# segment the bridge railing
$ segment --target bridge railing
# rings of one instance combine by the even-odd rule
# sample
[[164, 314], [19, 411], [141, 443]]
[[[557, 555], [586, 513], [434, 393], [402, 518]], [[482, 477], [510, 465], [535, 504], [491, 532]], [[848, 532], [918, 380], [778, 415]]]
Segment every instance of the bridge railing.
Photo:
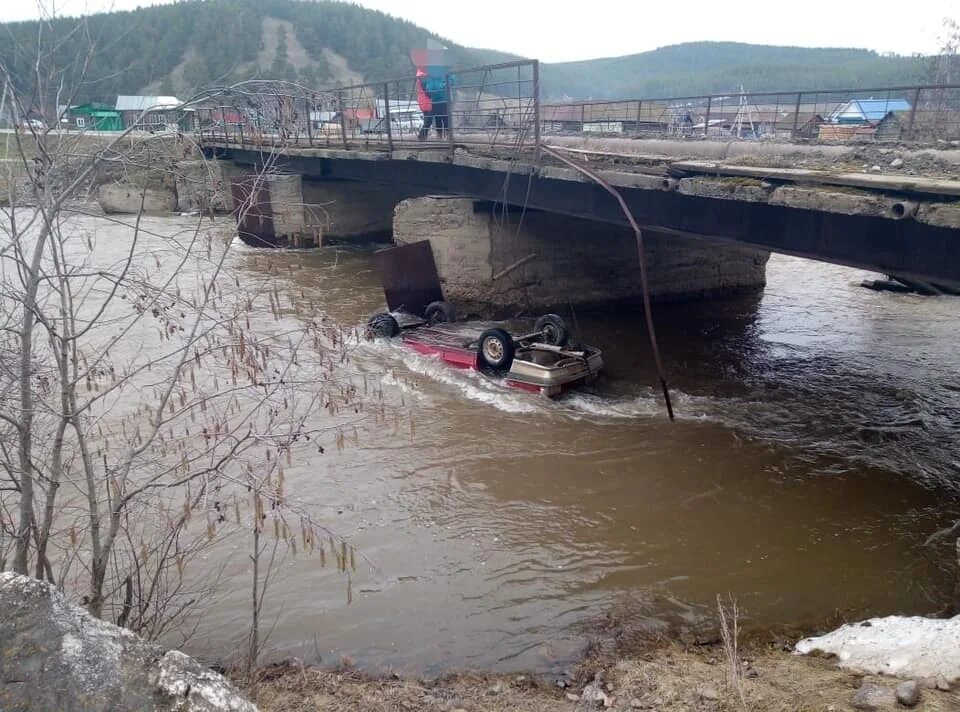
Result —
[[405, 146], [434, 147], [452, 151], [461, 144], [510, 149], [529, 146], [535, 151], [538, 144], [539, 66], [537, 61], [520, 61], [450, 72], [444, 76], [428, 105], [421, 108], [417, 76], [315, 91], [289, 83], [257, 81], [218, 95], [216, 99], [196, 109], [196, 121], [201, 137], [218, 138], [244, 146], [259, 147], [275, 145], [353, 149], [387, 150]]
[[738, 93], [611, 101], [543, 103], [540, 114], [542, 135], [613, 136], [659, 138], [703, 138], [733, 140], [777, 139], [822, 142], [930, 142], [960, 140], [960, 85], [929, 85], [819, 91]]
[[200, 134], [247, 146], [279, 145], [378, 150], [415, 146], [453, 151], [458, 144], [511, 151], [527, 148], [538, 155], [541, 137], [557, 136], [836, 142], [925, 143], [960, 141], [960, 85], [936, 85], [818, 91], [738, 93], [630, 100], [541, 103], [538, 61], [520, 61], [448, 72], [427, 107], [422, 106], [416, 76], [318, 91], [290, 83], [256, 80], [229, 89], [195, 111]]

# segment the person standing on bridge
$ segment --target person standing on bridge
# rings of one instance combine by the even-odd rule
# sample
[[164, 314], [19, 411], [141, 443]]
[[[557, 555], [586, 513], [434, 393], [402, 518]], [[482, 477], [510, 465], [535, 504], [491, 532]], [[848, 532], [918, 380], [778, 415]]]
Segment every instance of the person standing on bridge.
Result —
[[422, 68], [417, 67], [415, 83], [416, 85], [418, 105], [423, 115], [422, 124], [417, 138], [421, 141], [425, 140], [429, 132], [429, 128], [433, 120], [433, 107], [431, 98], [423, 86], [424, 81], [427, 76], [427, 72]]
[[[421, 140], [425, 140], [429, 135], [431, 124], [435, 126], [440, 139], [444, 138], [449, 127], [448, 86], [445, 76], [430, 76], [424, 69], [417, 69], [418, 102], [421, 100], [421, 91], [426, 99], [430, 101], [430, 108], [428, 112], [424, 111], [424, 121], [418, 137]], [[424, 106], [422, 102], [420, 106], [422, 111]]]

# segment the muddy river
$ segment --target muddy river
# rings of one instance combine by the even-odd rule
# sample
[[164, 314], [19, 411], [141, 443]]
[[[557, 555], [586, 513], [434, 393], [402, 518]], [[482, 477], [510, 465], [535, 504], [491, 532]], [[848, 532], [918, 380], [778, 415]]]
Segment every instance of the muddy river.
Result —
[[[945, 521], [944, 492], [958, 477], [960, 414], [960, 300], [874, 293], [858, 286], [865, 272], [775, 255], [762, 296], [657, 308], [662, 353], [674, 390], [677, 421], [668, 422], [658, 397], [640, 309], [579, 310], [563, 314], [582, 340], [603, 348], [607, 366], [596, 386], [553, 402], [498, 386], [475, 373], [453, 370], [387, 342], [358, 345], [348, 366], [374, 380], [413, 413], [413, 426], [365, 428], [355, 443], [298, 461], [287, 471], [288, 486], [366, 557], [352, 578], [349, 606], [344, 575], [302, 556], [280, 562], [267, 605], [270, 654], [334, 664], [345, 654], [362, 666], [417, 673], [469, 667], [508, 670], [556, 670], [577, 654], [598, 617], [627, 601], [650, 619], [692, 624], [712, 616], [717, 594], [735, 596], [748, 623], [813, 625], [832, 616], [929, 612], [941, 606], [952, 584], [922, 540]], [[276, 283], [281, 292], [300, 295], [290, 320], [315, 318], [319, 310], [342, 324], [360, 323], [384, 302], [368, 248], [332, 248], [301, 252], [260, 251], [237, 246], [229, 263], [244, 285]], [[244, 637], [249, 595], [245, 554], [238, 549], [188, 651], [210, 658], [226, 658]], [[157, 232], [184, 219], [151, 220]], [[116, 228], [102, 225], [99, 245]]]

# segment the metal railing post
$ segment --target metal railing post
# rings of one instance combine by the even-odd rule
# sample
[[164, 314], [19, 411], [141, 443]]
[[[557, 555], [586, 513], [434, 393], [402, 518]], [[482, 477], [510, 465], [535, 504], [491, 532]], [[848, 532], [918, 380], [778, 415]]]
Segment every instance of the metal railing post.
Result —
[[453, 92], [451, 82], [452, 74], [447, 72], [445, 76], [447, 106], [446, 129], [448, 140], [451, 162], [454, 158], [455, 154], [455, 147], [453, 125]]
[[585, 130], [585, 110], [586, 104], [582, 102], [581, 107], [581, 120], [580, 122], [581, 126], [580, 131], [582, 134]]
[[312, 102], [310, 97], [305, 97], [306, 117], [307, 130], [308, 142], [308, 146], [312, 147], [313, 143], [312, 130]]
[[540, 162], [541, 128], [540, 85], [539, 60], [533, 60], [533, 90], [534, 112], [534, 139], [535, 143], [534, 154], [534, 165], [538, 166]]
[[386, 124], [388, 148], [391, 152], [393, 149], [393, 139], [392, 134], [390, 102], [389, 93], [389, 85], [385, 82], [383, 86], [383, 92], [385, 111], [384, 110]]
[[643, 103], [642, 100], [638, 100], [637, 107], [636, 119], [635, 132], [635, 136], [640, 137], [640, 129], [642, 118], [642, 107]]
[[791, 133], [791, 138], [797, 138], [799, 119], [799, 114], [801, 105], [802, 93], [798, 91], [795, 106], [794, 119], [792, 128]]
[[343, 144], [345, 150], [349, 149], [347, 137], [344, 101], [343, 98], [344, 94], [342, 90], [338, 90], [337, 95], [337, 100], [339, 111], [341, 136]]
[[909, 139], [914, 139], [914, 133], [913, 135], [916, 112], [920, 101], [921, 87], [917, 87], [915, 90], [908, 120], [907, 135]]
[[709, 96], [707, 106], [705, 117], [704, 135], [706, 138], [709, 134], [709, 127], [712, 105], [712, 96]]

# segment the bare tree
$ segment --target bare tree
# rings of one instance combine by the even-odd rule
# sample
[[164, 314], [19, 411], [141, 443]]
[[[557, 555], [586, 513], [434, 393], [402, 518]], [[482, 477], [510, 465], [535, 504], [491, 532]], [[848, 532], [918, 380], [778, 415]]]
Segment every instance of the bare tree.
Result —
[[[255, 668], [261, 646], [260, 619], [274, 553], [264, 562], [264, 527], [273, 527], [274, 547], [331, 554], [345, 573], [355, 552], [310, 516], [308, 508], [286, 492], [283, 465], [327, 438], [341, 445], [344, 431], [367, 419], [355, 375], [328, 366], [343, 362], [362, 336], [333, 324], [289, 318], [291, 298], [272, 284], [253, 290], [229, 266], [234, 234], [197, 219], [159, 226], [145, 214], [148, 187], [141, 186], [139, 208], [131, 218], [92, 217], [82, 201], [101, 172], [130, 175], [170, 170], [169, 154], [191, 149], [189, 139], [142, 135], [133, 128], [105, 136], [63, 131], [59, 122], [42, 127], [23, 122], [33, 105], [67, 106], [73, 89], [56, 83], [57, 67], [46, 66], [41, 52], [35, 79], [25, 91], [1, 65], [0, 80], [19, 128], [13, 135], [15, 178], [7, 183], [0, 238], [0, 563], [78, 592], [91, 612], [156, 638], [181, 622], [203, 593], [184, 568], [223, 537], [252, 535], [252, 627], [246, 661]], [[277, 150], [291, 133], [284, 128], [272, 136], [256, 181], [272, 172]], [[260, 103], [283, 106], [286, 99], [277, 93]], [[230, 88], [235, 96], [250, 90], [240, 85]], [[109, 240], [100, 234], [110, 224]]]

